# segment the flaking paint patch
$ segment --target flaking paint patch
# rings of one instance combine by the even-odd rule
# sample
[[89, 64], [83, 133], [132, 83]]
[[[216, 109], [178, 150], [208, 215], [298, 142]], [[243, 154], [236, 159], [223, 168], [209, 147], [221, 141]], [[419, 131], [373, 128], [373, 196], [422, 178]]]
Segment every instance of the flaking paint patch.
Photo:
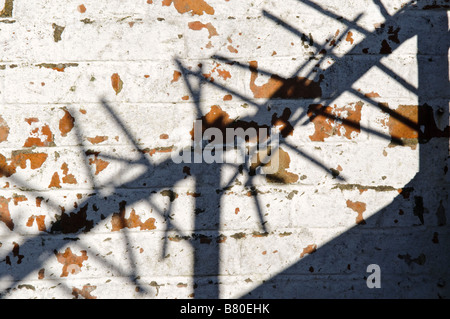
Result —
[[11, 199], [0, 196], [0, 221], [3, 222], [12, 232], [14, 229], [14, 223], [12, 220], [11, 215], [9, 209], [9, 203]]
[[52, 26], [54, 30], [53, 36], [54, 40], [54, 42], [58, 42], [61, 41], [61, 36], [65, 28], [64, 26], [60, 26], [54, 23], [53, 22]]
[[91, 143], [94, 144], [98, 144], [103, 142], [107, 140], [108, 140], [108, 136], [96, 136], [92, 138], [90, 137], [85, 138]]
[[0, 177], [9, 177], [16, 172], [17, 167], [24, 169], [27, 167], [27, 162], [30, 162], [30, 169], [37, 169], [41, 167], [46, 160], [48, 156], [46, 153], [34, 153], [27, 150], [17, 150], [12, 152], [11, 160], [9, 165], [6, 157], [0, 154]]
[[[21, 255], [20, 252], [20, 247], [18, 243], [14, 242], [13, 243], [13, 250], [12, 248], [13, 257], [17, 257], [17, 264], [21, 264], [22, 260], [24, 257], [24, 255]], [[11, 265], [11, 262], [9, 256], [7, 256], [6, 259], [7, 264]]]
[[162, 0], [162, 6], [169, 6], [173, 3], [176, 10], [181, 14], [189, 12], [193, 15], [202, 15], [205, 13], [211, 15], [215, 14], [214, 8], [207, 3], [203, 0]]
[[77, 63], [43, 63], [35, 65], [40, 68], [46, 68], [54, 70], [60, 72], [64, 72], [66, 68], [71, 67], [78, 67], [79, 64]]
[[174, 147], [173, 146], [170, 146], [166, 147], [158, 147], [150, 149], [151, 148], [146, 148], [142, 150], [139, 151], [144, 154], [148, 154], [151, 156], [152, 156], [157, 153], [168, 153], [172, 152]]
[[305, 255], [315, 253], [317, 249], [317, 245], [315, 244], [311, 244], [309, 245], [303, 249], [302, 253], [300, 254], [300, 258], [303, 258]]
[[[30, 168], [33, 169], [37, 169], [41, 167], [46, 160], [48, 156], [48, 154], [44, 153], [35, 153], [24, 150], [18, 150], [12, 152], [12, 165], [15, 167], [19, 167], [23, 169], [27, 168], [27, 162], [31, 163], [30, 164]], [[0, 162], [1, 163], [1, 159]]]
[[54, 174], [52, 176], [51, 181], [48, 187], [49, 188], [61, 188], [61, 183], [60, 178], [58, 172], [54, 172]]
[[217, 32], [216, 28], [209, 22], [205, 24], [199, 21], [193, 21], [188, 23], [188, 27], [192, 30], [198, 31], [203, 29], [204, 28], [208, 30], [208, 39], [209, 39], [214, 36], [218, 36], [219, 35]]
[[131, 210], [129, 218], [125, 218], [126, 210], [126, 201], [121, 201], [119, 204], [119, 212], [112, 215], [111, 223], [112, 227], [112, 231], [118, 231], [124, 228], [140, 228], [140, 230], [151, 230], [156, 229], [155, 222], [155, 218], [148, 218], [146, 221], [142, 222], [140, 218], [136, 213], [134, 209]]
[[74, 299], [78, 299], [80, 296], [84, 298], [85, 299], [97, 299], [97, 297], [92, 295], [91, 293], [95, 290], [96, 290], [97, 286], [96, 286], [88, 284], [82, 287], [82, 289], [79, 289], [75, 287], [72, 288], [72, 294], [74, 297]]
[[356, 103], [350, 103], [349, 105], [342, 107], [332, 106], [324, 106], [321, 104], [311, 104], [308, 108], [307, 114], [311, 121], [314, 125], [315, 129], [313, 134], [309, 136], [311, 141], [323, 141], [327, 138], [334, 136], [343, 136], [348, 139], [352, 139], [352, 133], [360, 134], [360, 129], [361, 113], [363, 104], [361, 101]]
[[123, 82], [120, 77], [118, 73], [114, 73], [111, 77], [111, 84], [117, 96], [122, 90], [123, 88]]
[[346, 39], [344, 39], [348, 42], [350, 42], [350, 44], [353, 44], [354, 40], [352, 36], [353, 36], [353, 34], [350, 30], [347, 34]]
[[319, 82], [316, 82], [303, 77], [294, 77], [286, 79], [279, 76], [280, 75], [272, 74], [268, 82], [260, 86], [256, 85], [256, 80], [258, 76], [258, 65], [257, 61], [250, 61], [249, 64], [251, 72], [250, 83], [250, 88], [255, 98], [266, 98], [277, 99], [275, 98], [288, 99], [315, 98], [321, 97], [322, 91]]
[[86, 8], [84, 4], [82, 4], [77, 7], [78, 12], [83, 13], [87, 12], [86, 11]]
[[37, 226], [39, 231], [46, 231], [45, 220], [46, 215], [33, 215], [29, 217], [27, 222], [26, 225], [28, 227], [32, 227], [35, 222]]
[[61, 167], [61, 168], [63, 171], [63, 173], [62, 182], [66, 184], [77, 184], [77, 181], [74, 175], [68, 173], [69, 170], [68, 165], [67, 163], [63, 163]]
[[24, 195], [13, 194], [13, 197], [12, 195], [14, 205], [17, 206], [19, 202], [28, 201], [28, 198]]
[[77, 255], [72, 253], [72, 252], [69, 246], [64, 252], [65, 253], [60, 253], [55, 251], [55, 255], [59, 263], [63, 265], [62, 273], [61, 273], [60, 277], [68, 277], [69, 274], [78, 274], [81, 270], [84, 260], [85, 262], [88, 258], [86, 250], [80, 251], [81, 255]]
[[75, 120], [68, 110], [65, 108], [63, 108], [64, 114], [64, 116], [60, 119], [59, 124], [59, 129], [62, 137], [63, 136], [64, 137], [73, 129]]
[[107, 168], [107, 167], [109, 164], [109, 162], [103, 160], [96, 157], [93, 159], [89, 159], [89, 164], [91, 165], [95, 165], [96, 168], [95, 175], [97, 175], [102, 171]]
[[[271, 160], [267, 164], [263, 165], [263, 171], [265, 166], [270, 167], [274, 166], [279, 168], [276, 173], [270, 174], [266, 174], [266, 180], [268, 183], [283, 184], [289, 184], [298, 182], [299, 177], [298, 175], [288, 171], [287, 169], [290, 167], [291, 160], [289, 154], [280, 147], [276, 150], [276, 154], [272, 154]], [[276, 165], [275, 161], [279, 161]]]
[[354, 202], [350, 200], [347, 200], [346, 203], [347, 207], [351, 209], [356, 212], [358, 214], [356, 218], [356, 224], [361, 225], [367, 224], [366, 223], [363, 217], [363, 212], [366, 211], [366, 203], [361, 202], [357, 201]]
[[3, 8], [0, 12], [0, 18], [7, 18], [12, 17], [14, 2], [14, 0], [5, 0], [5, 3]]
[[30, 134], [32, 135], [27, 138], [27, 139], [24, 144], [23, 147], [44, 147], [55, 146], [53, 135], [53, 134], [48, 124], [46, 124], [42, 126], [43, 127], [33, 129]]
[[10, 129], [6, 121], [0, 115], [0, 143], [6, 141], [7, 141], [9, 135]]
[[171, 83], [177, 82], [181, 76], [182, 75], [180, 71], [174, 70], [173, 75], [173, 79], [172, 77]]

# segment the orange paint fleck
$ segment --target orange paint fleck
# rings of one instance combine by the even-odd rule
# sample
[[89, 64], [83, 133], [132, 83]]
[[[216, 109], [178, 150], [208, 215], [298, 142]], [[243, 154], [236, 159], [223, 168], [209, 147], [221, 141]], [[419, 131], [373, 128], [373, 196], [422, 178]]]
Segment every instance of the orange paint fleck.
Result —
[[238, 53], [238, 50], [231, 45], [228, 45], [227, 48], [231, 53]]
[[26, 118], [25, 121], [26, 122], [30, 125], [33, 123], [38, 122], [39, 120], [38, 118], [34, 117], [30, 118]]
[[176, 10], [181, 14], [188, 12], [192, 12], [192, 15], [202, 15], [205, 13], [211, 15], [215, 14], [214, 8], [209, 5], [203, 0], [162, 0], [162, 6], [169, 6], [173, 3]]
[[4, 119], [0, 116], [0, 143], [6, 141], [9, 135], [10, 128], [9, 127]]
[[11, 218], [9, 207], [10, 198], [6, 198], [2, 196], [0, 196], [0, 221], [4, 223], [12, 232], [14, 228], [14, 224]]
[[202, 29], [205, 28], [208, 30], [209, 36], [208, 34], [208, 39], [209, 39], [214, 36], [218, 36], [220, 34], [218, 34], [216, 29], [212, 24], [208, 22], [209, 23], [204, 24], [199, 21], [188, 22], [188, 26], [191, 30], [195, 30], [197, 31]]
[[271, 76], [266, 84], [259, 86], [255, 83], [258, 76], [258, 65], [257, 61], [251, 61], [249, 62], [251, 73], [250, 84], [250, 88], [255, 98], [277, 98], [288, 99], [311, 98], [321, 97], [322, 93], [321, 88], [319, 83], [302, 77], [295, 77], [287, 79], [281, 77], [275, 74]]
[[158, 137], [161, 139], [168, 139], [169, 137], [169, 135], [167, 134], [162, 134]]
[[[325, 139], [335, 135], [347, 137], [346, 138], [351, 140], [353, 132], [360, 133], [360, 128], [361, 112], [363, 104], [361, 101], [356, 103], [352, 103], [347, 106], [341, 107], [333, 106], [335, 107], [328, 106], [324, 106], [320, 104], [311, 104], [308, 109], [307, 113], [314, 125], [315, 129], [314, 134], [309, 136], [311, 141], [324, 141]], [[341, 129], [345, 131], [343, 133]]]
[[56, 172], [55, 172], [52, 177], [51, 181], [48, 187], [49, 188], [55, 187], [56, 188], [61, 188], [59, 174]]
[[345, 41], [346, 39], [346, 41], [351, 43], [352, 45], [354, 41], [353, 37], [352, 39], [353, 34], [350, 30], [347, 34]]
[[62, 182], [68, 184], [76, 184], [77, 182], [77, 181], [73, 174], [68, 174], [68, 165], [67, 163], [63, 163], [61, 167], [61, 168], [63, 171], [63, 175]]
[[145, 154], [146, 153], [152, 156], [157, 153], [168, 153], [173, 151], [173, 147], [157, 147], [159, 148], [154, 148], [152, 149], [146, 148], [142, 150], [140, 151]]
[[32, 227], [34, 223], [35, 221], [36, 223], [39, 231], [46, 231], [45, 220], [46, 215], [33, 215], [29, 217], [29, 218], [26, 225], [28, 227]]
[[107, 140], [108, 140], [108, 136], [98, 136], [91, 138], [88, 137], [86, 138], [90, 143], [94, 144], [98, 144], [103, 142]]
[[60, 277], [66, 277], [70, 274], [76, 274], [80, 272], [83, 265], [83, 262], [87, 260], [88, 258], [86, 250], [82, 250], [80, 256], [73, 254], [70, 248], [66, 248], [65, 253], [55, 253], [58, 262], [64, 265]]
[[135, 228], [139, 227], [141, 231], [142, 230], [151, 230], [156, 229], [155, 222], [155, 218], [149, 218], [143, 223], [140, 218], [136, 213], [134, 209], [131, 210], [129, 218], [125, 218], [126, 207], [126, 203], [127, 202], [123, 201], [119, 203], [119, 213], [114, 213], [111, 220], [112, 227], [112, 231], [118, 231], [124, 228]]
[[183, 95], [182, 100], [189, 100], [189, 96], [187, 95], [185, 96], [184, 97]]
[[230, 94], [228, 94], [223, 97], [223, 101], [228, 101], [232, 100], [232, 95]]
[[363, 213], [366, 209], [366, 204], [362, 202], [356, 201], [358, 202], [354, 202], [350, 200], [347, 200], [346, 202], [347, 206], [358, 214], [356, 218], [356, 224], [366, 224], [366, 223], [363, 217]]
[[43, 197], [36, 197], [36, 207], [41, 207], [41, 204], [44, 199]]
[[172, 83], [177, 82], [181, 76], [182, 75], [181, 72], [177, 71], [176, 69], [173, 73], [173, 78], [171, 82]]
[[75, 120], [72, 116], [67, 109], [64, 108], [64, 116], [60, 119], [59, 124], [59, 129], [61, 133], [61, 136], [65, 137], [69, 132], [73, 129]]
[[77, 9], [80, 13], [85, 13], [86, 11], [86, 6], [85, 8], [84, 4], [82, 4], [78, 6]]
[[238, 214], [240, 211], [240, 209], [238, 208], [235, 209], [235, 214]]
[[113, 88], [116, 93], [116, 95], [120, 93], [123, 87], [123, 82], [120, 77], [118, 73], [114, 73], [111, 77], [111, 84]]
[[377, 93], [372, 91], [372, 92], [364, 94], [365, 97], [372, 98], [380, 97], [381, 96]]
[[300, 258], [304, 257], [307, 254], [311, 254], [315, 252], [316, 252], [317, 248], [317, 245], [316, 244], [313, 244], [309, 245], [303, 249], [302, 253], [300, 254]]

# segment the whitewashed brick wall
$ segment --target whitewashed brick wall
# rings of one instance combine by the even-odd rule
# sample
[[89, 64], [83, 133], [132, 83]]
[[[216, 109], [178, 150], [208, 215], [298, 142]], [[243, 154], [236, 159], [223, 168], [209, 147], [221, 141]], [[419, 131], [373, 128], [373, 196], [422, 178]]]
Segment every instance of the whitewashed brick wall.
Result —
[[[4, 298], [362, 298], [450, 298], [448, 199], [449, 172], [448, 0], [429, 1], [385, 0], [286, 0], [115, 0], [109, 1], [1, 0], [0, 31], [0, 295]], [[280, 141], [284, 161], [276, 175], [278, 183], [262, 174], [250, 177], [246, 170], [229, 164], [174, 164], [170, 155], [193, 143], [190, 134], [195, 120], [206, 115], [216, 119], [270, 126], [293, 127]], [[320, 87], [320, 95], [292, 98], [289, 94], [298, 76], [314, 81], [305, 91]], [[381, 268], [381, 288], [368, 289], [366, 268], [373, 263]], [[314, 116], [314, 104], [329, 106]], [[285, 83], [285, 95], [275, 89]]]

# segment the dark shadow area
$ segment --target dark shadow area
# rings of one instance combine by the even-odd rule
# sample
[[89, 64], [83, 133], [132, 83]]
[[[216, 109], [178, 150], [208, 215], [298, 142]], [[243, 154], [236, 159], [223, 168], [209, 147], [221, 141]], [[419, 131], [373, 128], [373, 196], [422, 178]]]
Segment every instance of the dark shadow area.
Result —
[[[448, 246], [450, 241], [446, 216], [448, 209], [448, 169], [449, 141], [448, 104], [448, 24], [446, 11], [439, 7], [429, 9], [430, 15], [423, 21], [415, 14], [415, 10], [423, 10], [409, 3], [391, 17], [380, 2], [375, 0], [385, 18], [385, 26], [372, 33], [358, 26], [358, 17], [353, 21], [349, 21], [326, 10], [311, 1], [301, 1], [327, 16], [334, 18], [365, 35], [365, 39], [342, 57], [335, 56], [329, 44], [315, 44], [307, 35], [268, 12], [263, 12], [264, 16], [309, 42], [316, 50], [317, 64], [326, 57], [334, 57], [335, 65], [310, 77], [297, 77], [302, 66], [287, 79], [259, 68], [253, 63], [244, 64], [217, 56], [212, 57], [248, 70], [251, 75], [251, 88], [255, 98], [268, 99], [259, 105], [254, 99], [204, 78], [201, 65], [197, 71], [186, 68], [180, 60], [176, 60], [196, 107], [197, 118], [203, 121], [204, 128], [215, 127], [220, 129], [281, 126], [281, 146], [285, 146], [342, 183], [346, 181], [345, 174], [338, 176], [323, 163], [312, 155], [284, 141], [308, 116], [307, 124], [319, 118], [341, 121], [345, 125], [359, 132], [364, 131], [396, 145], [404, 146], [413, 143], [420, 148], [420, 170], [405, 188], [409, 190], [409, 198], [400, 193], [391, 204], [367, 219], [365, 225], [358, 225], [310, 254], [244, 296], [251, 298], [324, 298], [355, 297], [359, 298], [450, 297], [449, 254]], [[139, 154], [139, 159], [124, 162], [129, 165], [140, 164], [147, 168], [135, 179], [116, 187], [114, 195], [104, 196], [95, 187], [90, 198], [79, 204], [76, 210], [62, 212], [51, 228], [37, 236], [29, 237], [20, 246], [20, 252], [13, 251], [0, 262], [0, 277], [19, 283], [31, 273], [41, 269], [46, 259], [61, 252], [62, 247], [88, 232], [105, 219], [114, 216], [121, 226], [126, 225], [124, 207], [146, 199], [151, 205], [150, 194], [165, 192], [170, 208], [164, 212], [153, 205], [154, 211], [166, 221], [166, 236], [163, 242], [163, 257], [167, 249], [169, 231], [189, 241], [194, 251], [194, 298], [219, 298], [220, 245], [221, 195], [239, 174], [248, 174], [250, 178], [246, 186], [257, 207], [258, 224], [265, 233], [266, 225], [252, 177], [257, 174], [257, 168], [248, 164], [236, 165], [236, 173], [224, 187], [221, 181], [222, 164], [175, 163], [169, 159], [157, 165], [152, 164], [120, 118], [113, 111], [107, 101], [101, 100], [104, 110], [120, 127]], [[294, 108], [287, 108], [280, 114], [273, 113], [270, 123], [260, 124], [260, 114], [246, 118], [233, 119], [219, 108], [214, 113], [202, 114], [200, 106], [201, 90], [204, 85], [212, 85], [266, 111], [270, 102], [318, 98], [320, 102], [300, 107], [303, 114], [293, 121]], [[374, 66], [378, 66], [404, 86], [418, 96], [418, 122], [351, 88], [353, 84]], [[331, 113], [326, 107], [348, 90], [363, 101], [378, 107], [411, 131], [417, 132], [418, 136], [413, 138], [403, 135], [386, 135], [349, 118], [341, 118]], [[170, 222], [175, 196], [172, 190], [178, 182], [186, 177], [186, 172], [195, 179], [196, 187], [194, 193], [203, 193], [195, 197], [194, 222], [194, 234], [185, 234]], [[403, 42], [417, 36], [418, 52], [419, 87], [414, 88], [380, 63], [381, 59], [397, 49]], [[398, 219], [399, 210], [409, 217], [411, 227], [401, 227], [393, 239], [383, 235], [383, 221]], [[382, 289], [370, 289], [366, 287], [366, 267], [370, 264], [379, 264], [382, 271]], [[132, 267], [126, 274], [117, 265], [108, 265], [111, 269], [135, 284], [143, 294], [147, 289], [139, 284], [137, 270]], [[323, 79], [332, 78], [337, 71], [346, 74], [327, 96], [323, 95], [321, 84]], [[354, 55], [359, 55], [368, 48], [372, 63], [348, 69]], [[98, 158], [121, 161], [84, 147], [78, 131], [80, 150], [87, 159]], [[258, 72], [270, 76], [269, 87], [257, 86], [254, 81]], [[274, 182], [286, 182], [286, 177], [273, 175]], [[352, 275], [355, 281], [341, 280], [341, 275]], [[447, 35], [438, 42], [430, 34]], [[27, 187], [26, 183], [12, 177], [15, 184]], [[127, 229], [122, 227], [123, 240], [128, 241]], [[58, 203], [47, 202], [48, 206], [58, 210]], [[433, 212], [425, 208], [434, 206], [443, 207]], [[426, 274], [427, 280], [417, 279], [419, 274]], [[97, 254], [86, 247], [90, 257]], [[438, 128], [434, 121], [439, 121], [444, 130]], [[94, 185], [95, 177], [87, 166]], [[134, 257], [130, 251], [129, 260], [133, 264]], [[13, 285], [0, 293], [6, 295]], [[127, 191], [135, 188], [140, 185], [139, 191]], [[28, 258], [30, 252], [38, 258]], [[8, 174], [8, 170], [2, 170], [3, 176]], [[398, 36], [392, 33], [399, 28]]]

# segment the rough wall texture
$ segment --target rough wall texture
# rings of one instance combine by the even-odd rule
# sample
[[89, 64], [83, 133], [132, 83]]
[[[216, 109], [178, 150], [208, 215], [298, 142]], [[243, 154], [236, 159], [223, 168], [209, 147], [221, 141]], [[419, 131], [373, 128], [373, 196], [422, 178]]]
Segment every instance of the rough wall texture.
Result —
[[[2, 0], [0, 16], [0, 293], [3, 298], [297, 298], [450, 297], [449, 210], [449, 114], [448, 1], [364, 0], [119, 0], [108, 1]], [[174, 163], [170, 155], [192, 144], [193, 123], [198, 118], [208, 127], [226, 128], [275, 127], [280, 134], [277, 171], [266, 175], [255, 167], [226, 163]], [[378, 264], [381, 270], [381, 289], [367, 287], [367, 265]]]

